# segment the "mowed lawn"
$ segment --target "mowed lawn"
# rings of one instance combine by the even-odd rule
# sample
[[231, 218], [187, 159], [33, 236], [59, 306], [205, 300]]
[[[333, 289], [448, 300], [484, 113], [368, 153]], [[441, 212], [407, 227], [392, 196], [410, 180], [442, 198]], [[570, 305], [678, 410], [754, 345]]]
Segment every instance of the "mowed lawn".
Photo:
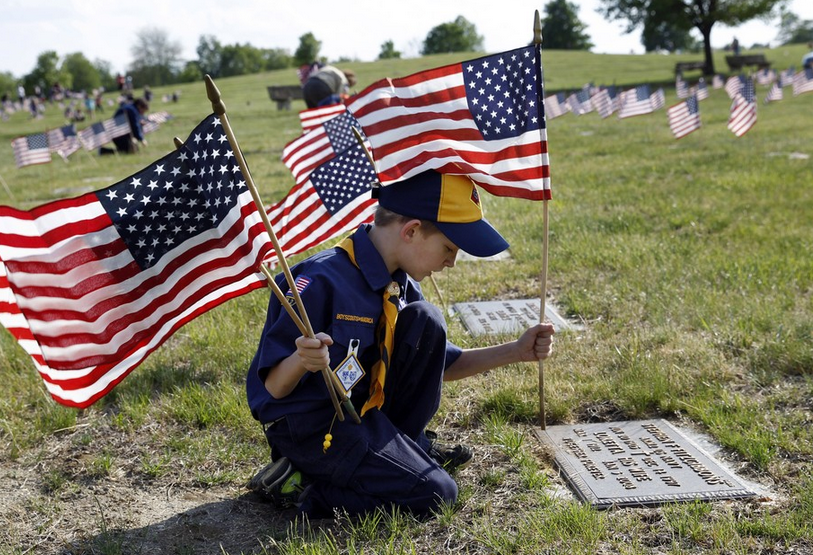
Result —
[[[364, 517], [305, 524], [292, 513], [278, 513], [246, 495], [243, 485], [269, 457], [262, 433], [244, 401], [244, 375], [256, 347], [270, 292], [262, 290], [230, 301], [185, 326], [105, 398], [83, 412], [59, 406], [50, 399], [32, 363], [7, 332], [0, 330], [0, 492], [0, 553], [159, 553], [271, 553], [813, 553], [813, 193], [813, 93], [794, 97], [789, 87], [782, 102], [762, 103], [767, 87], [758, 86], [758, 122], [742, 139], [726, 130], [730, 101], [722, 88], [700, 103], [702, 128], [677, 142], [668, 128], [665, 110], [625, 120], [568, 114], [548, 122], [553, 194], [550, 210], [548, 296], [562, 314], [583, 324], [583, 330], [558, 334], [555, 354], [545, 365], [547, 425], [657, 418], [708, 436], [722, 447], [719, 455], [738, 475], [760, 485], [763, 495], [753, 500], [679, 503], [655, 508], [597, 511], [572, 499], [534, 434], [539, 414], [537, 364], [519, 364], [447, 386], [434, 426], [447, 439], [469, 443], [476, 453], [472, 465], [457, 474], [461, 500], [425, 523], [393, 510]], [[10, 190], [0, 187], [0, 203], [25, 208], [114, 184], [166, 153], [211, 111], [202, 82], [157, 89], [152, 111], [167, 110], [176, 117], [149, 136], [150, 146], [134, 157], [100, 157], [81, 152], [45, 165], [15, 169], [10, 139], [64, 124], [59, 108], [49, 105], [44, 119], [32, 120], [26, 111], [0, 122], [0, 174]], [[509, 261], [460, 263], [435, 277], [443, 299], [426, 283], [426, 296], [438, 303], [539, 297], [543, 239], [541, 203], [482, 195], [487, 217], [511, 242]], [[279, 158], [284, 145], [301, 133], [296, 111], [278, 111], [265, 92], [268, 85], [297, 83], [293, 69], [218, 81], [229, 117], [265, 203], [280, 199], [294, 182]], [[673, 63], [699, 56], [611, 56], [552, 51], [543, 56], [548, 89], [571, 90], [586, 84], [666, 84], [667, 107], [675, 103]], [[345, 65], [359, 74], [359, 86], [468, 58], [462, 54]], [[764, 51], [777, 69], [798, 65], [805, 46]], [[451, 339], [462, 346], [478, 346], [501, 338], [471, 338], [454, 315], [448, 317]], [[160, 97], [179, 90], [179, 103], [162, 103]], [[725, 72], [723, 53], [716, 54], [717, 70]]]

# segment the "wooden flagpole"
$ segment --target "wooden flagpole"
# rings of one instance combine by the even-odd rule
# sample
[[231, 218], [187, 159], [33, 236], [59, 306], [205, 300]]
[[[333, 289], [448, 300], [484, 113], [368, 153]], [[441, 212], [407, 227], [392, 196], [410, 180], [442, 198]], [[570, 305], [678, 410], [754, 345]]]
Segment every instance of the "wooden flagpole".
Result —
[[[541, 285], [540, 312], [540, 324], [545, 320], [548, 264], [549, 225], [548, 214], [548, 199], [543, 199], [543, 234], [542, 267], [540, 278]], [[538, 366], [539, 386], [540, 426], [542, 430], [546, 430], [545, 387], [544, 364], [542, 360], [538, 360]], [[536, 9], [534, 23], [534, 38], [533, 43], [541, 50], [542, 37], [541, 30], [541, 23], [539, 11]], [[540, 59], [540, 69], [537, 77], [540, 81], [538, 86], [543, 87], [543, 77]], [[539, 98], [541, 107], [543, 99]]]
[[7, 193], [12, 200], [16, 200], [10, 189], [8, 185], [1, 175], [0, 176], [0, 182]]
[[[220, 116], [222, 125], [255, 204], [268, 233], [275, 250], [278, 259], [297, 306], [308, 337], [315, 338], [311, 324], [279, 242], [268, 218], [265, 208], [230, 125], [219, 91], [210, 76], [206, 74], [205, 79], [207, 96], [211, 103], [214, 113]], [[360, 419], [356, 412], [354, 407], [342, 388], [334, 382], [336, 378], [328, 368], [323, 368], [322, 374], [337, 415], [340, 421], [344, 420], [342, 405], [356, 423], [360, 423]]]

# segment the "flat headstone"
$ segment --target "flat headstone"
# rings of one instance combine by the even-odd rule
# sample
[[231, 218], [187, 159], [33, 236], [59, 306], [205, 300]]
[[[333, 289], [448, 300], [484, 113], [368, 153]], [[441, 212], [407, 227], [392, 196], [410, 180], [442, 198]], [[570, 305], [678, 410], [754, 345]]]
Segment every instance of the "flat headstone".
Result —
[[508, 250], [505, 250], [497, 254], [487, 257], [477, 257], [463, 251], [459, 251], [455, 261], [459, 262], [484, 261], [490, 261], [488, 262], [507, 260], [511, 258], [510, 254]]
[[732, 499], [752, 497], [755, 493], [685, 434], [665, 420], [653, 420], [553, 426], [536, 430], [539, 439], [552, 450], [556, 466], [570, 487], [581, 500], [601, 509], [617, 506], [652, 506], [675, 501]]
[[[477, 336], [482, 335], [508, 334], [522, 331], [539, 322], [540, 304], [540, 298], [534, 299], [518, 299], [494, 301], [455, 303], [452, 309], [459, 314], [464, 325], [471, 335]], [[569, 322], [557, 313], [554, 307], [550, 303], [546, 303], [545, 312], [546, 318], [553, 324], [556, 331], [562, 331], [580, 328], [580, 326]]]

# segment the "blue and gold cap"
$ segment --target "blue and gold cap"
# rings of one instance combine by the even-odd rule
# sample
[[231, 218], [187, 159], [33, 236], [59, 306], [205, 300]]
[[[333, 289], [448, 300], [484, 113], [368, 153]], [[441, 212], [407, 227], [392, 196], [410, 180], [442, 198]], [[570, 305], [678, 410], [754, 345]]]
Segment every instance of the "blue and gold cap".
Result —
[[443, 174], [430, 170], [409, 178], [380, 188], [378, 201], [381, 206], [391, 211], [408, 217], [432, 221], [444, 235], [462, 250], [474, 256], [481, 257], [493, 256], [507, 249], [509, 244], [483, 216], [479, 195], [474, 183], [471, 179], [464, 175]]

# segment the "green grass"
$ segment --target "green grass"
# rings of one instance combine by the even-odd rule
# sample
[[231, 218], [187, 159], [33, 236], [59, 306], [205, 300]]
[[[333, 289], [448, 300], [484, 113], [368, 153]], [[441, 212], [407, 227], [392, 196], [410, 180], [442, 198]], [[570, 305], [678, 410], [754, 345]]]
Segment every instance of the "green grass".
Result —
[[[793, 98], [787, 88], [785, 101], [760, 106], [756, 127], [739, 140], [725, 128], [730, 102], [721, 89], [701, 103], [702, 129], [677, 142], [671, 136], [664, 112], [623, 120], [568, 115], [549, 122], [553, 194], [551, 203], [549, 293], [565, 314], [585, 321], [585, 331], [557, 335], [555, 356], [545, 364], [547, 423], [576, 423], [596, 416], [615, 419], [664, 418], [687, 422], [712, 435], [747, 478], [769, 484], [776, 494], [775, 502], [688, 503], [647, 510], [598, 511], [553, 495], [554, 473], [529, 430], [538, 420], [537, 365], [516, 365], [447, 386], [436, 424], [463, 433], [478, 452], [472, 467], [460, 476], [461, 500], [429, 522], [420, 523], [403, 514], [382, 511], [361, 519], [337, 518], [331, 528], [296, 523], [282, 534], [256, 530], [257, 543], [268, 553], [440, 553], [448, 546], [471, 553], [748, 553], [804, 551], [813, 545], [813, 437], [810, 400], [813, 396], [813, 187], [813, 161], [790, 153], [813, 155], [813, 94]], [[33, 366], [8, 333], [0, 333], [0, 378], [6, 387], [0, 402], [0, 461], [41, 465], [39, 489], [46, 496], [74, 503], [89, 482], [102, 486], [129, 475], [145, 487], [170, 481], [191, 489], [227, 485], [236, 492], [268, 456], [262, 435], [246, 408], [242, 384], [263, 323], [269, 292], [258, 291], [225, 304], [189, 323], [105, 398], [84, 412], [58, 406], [49, 399]], [[172, 136], [183, 137], [211, 110], [201, 83], [154, 91], [181, 90], [179, 104], [153, 103], [153, 110], [167, 109], [176, 117], [151, 136], [148, 150], [133, 157], [90, 157], [80, 151], [64, 162], [16, 170], [10, 147], [0, 148], [0, 174], [11, 188], [13, 199], [0, 189], [0, 202], [23, 208], [115, 183], [172, 149]], [[483, 198], [488, 217], [512, 243], [510, 262], [460, 264], [436, 277], [446, 302], [538, 296], [542, 242], [541, 205], [518, 199]], [[266, 85], [296, 83], [293, 70], [218, 81], [234, 129], [266, 204], [284, 196], [293, 181], [279, 159], [283, 146], [300, 133], [296, 111], [277, 111], [265, 92]], [[626, 84], [672, 82], [674, 62], [698, 56], [610, 56], [551, 51], [543, 55], [548, 90], [577, 88], [586, 82]], [[459, 54], [410, 60], [347, 64], [358, 73], [360, 88], [385, 75], [393, 77], [460, 60]], [[23, 112], [0, 124], [0, 143], [63, 123], [56, 109], [49, 109], [45, 120], [33, 121]], [[42, 445], [84, 425], [68, 451], [85, 452], [84, 467], [66, 468], [50, 463]], [[799, 45], [765, 52], [778, 69], [797, 64], [806, 47]], [[487, 340], [469, 337], [457, 320], [449, 319], [450, 338], [462, 346], [480, 346]], [[106, 523], [96, 552], [117, 552], [122, 543]], [[30, 513], [56, 520], [45, 499], [31, 501]], [[139, 438], [130, 446], [109, 443], [105, 436]], [[673, 90], [667, 88], [667, 106], [676, 102]], [[725, 68], [721, 52], [717, 54], [718, 71]]]

